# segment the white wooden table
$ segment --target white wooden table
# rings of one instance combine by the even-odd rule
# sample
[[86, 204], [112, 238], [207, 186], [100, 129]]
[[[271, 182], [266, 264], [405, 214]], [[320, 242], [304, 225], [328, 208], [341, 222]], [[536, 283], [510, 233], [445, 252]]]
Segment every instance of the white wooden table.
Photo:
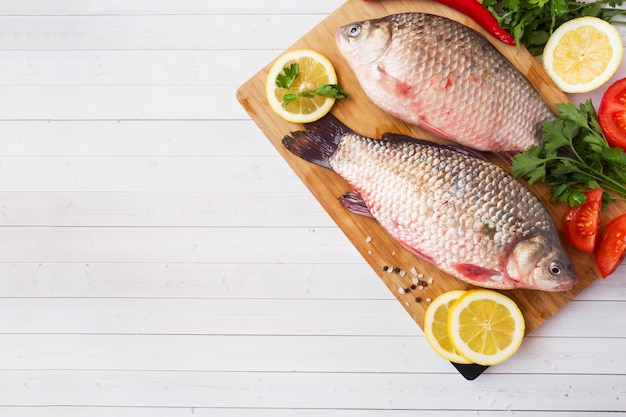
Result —
[[491, 369], [471, 383], [429, 349], [423, 334], [269, 144], [235, 99], [236, 88], [340, 5], [342, 0], [295, 1], [291, 0], [0, 0], [0, 416], [177, 417], [184, 416], [279, 417], [538, 416], [607, 416], [626, 409], [626, 266], [607, 280], [597, 282], [527, 338], [515, 358]]

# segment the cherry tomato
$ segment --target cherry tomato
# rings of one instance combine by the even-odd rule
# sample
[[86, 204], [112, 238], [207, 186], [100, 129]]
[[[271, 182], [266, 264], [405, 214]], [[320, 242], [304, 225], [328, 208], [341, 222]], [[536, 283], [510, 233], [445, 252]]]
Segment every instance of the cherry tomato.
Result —
[[626, 254], [626, 214], [622, 214], [609, 222], [601, 236], [598, 245], [595, 256], [595, 260], [602, 277], [605, 278], [615, 271]]
[[602, 204], [602, 189], [596, 188], [585, 193], [587, 197], [586, 202], [581, 205], [569, 209], [565, 219], [565, 233], [570, 243], [575, 247], [587, 253], [592, 253], [594, 249], [598, 235], [599, 221]]
[[626, 77], [617, 81], [610, 86], [604, 94], [602, 98], [598, 113], [598, 121], [607, 140], [610, 145], [626, 149]]

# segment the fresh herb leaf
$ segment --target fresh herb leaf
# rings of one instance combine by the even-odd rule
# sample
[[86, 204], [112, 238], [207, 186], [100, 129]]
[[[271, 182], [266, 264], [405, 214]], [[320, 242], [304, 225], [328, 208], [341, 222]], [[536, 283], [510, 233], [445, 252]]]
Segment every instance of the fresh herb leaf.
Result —
[[564, 202], [568, 201], [568, 196], [571, 191], [571, 186], [570, 186], [566, 184], [561, 184], [556, 186], [552, 189], [551, 200], [552, 201], [560, 202]]
[[348, 94], [340, 88], [338, 84], [324, 84], [312, 91], [316, 94], [326, 97], [330, 98], [339, 99], [347, 98]]
[[326, 97], [330, 98], [339, 99], [346, 98], [350, 95], [344, 91], [340, 88], [338, 84], [324, 84], [312, 90], [303, 91], [295, 93], [289, 93], [284, 95], [283, 100], [283, 104], [288, 104], [297, 99], [301, 97], [313, 98], [315, 94]]
[[279, 88], [284, 88], [289, 90], [297, 78], [300, 74], [300, 68], [298, 63], [293, 63], [288, 67], [284, 67], [282, 72], [277, 75], [276, 80], [276, 86]]
[[545, 152], [550, 155], [556, 154], [556, 151], [564, 146], [566, 146], [577, 133], [579, 129], [578, 126], [572, 123], [568, 123], [560, 119], [556, 119], [553, 121], [547, 122], [543, 124], [542, 128]]
[[571, 121], [575, 123], [579, 126], [584, 128], [588, 128], [588, 112], [586, 107], [584, 103], [580, 105], [580, 110], [572, 103], [557, 103], [556, 107], [562, 119]]
[[[618, 166], [626, 166], [626, 155], [621, 148], [615, 147], [610, 147], [602, 149], [602, 157], [605, 161], [616, 164]], [[623, 173], [626, 174], [626, 172]]]
[[531, 148], [515, 156], [511, 168], [513, 175], [518, 177], [522, 177], [527, 180], [530, 185], [544, 181], [546, 177], [546, 167], [547, 161], [545, 158], [545, 150], [537, 146], [532, 146]]
[[514, 156], [511, 168], [514, 175], [525, 179], [530, 184], [545, 181], [551, 186], [551, 201], [567, 202], [572, 206], [581, 204], [586, 200], [585, 191], [596, 188], [604, 188], [603, 199], [607, 202], [618, 199], [626, 201], [626, 153], [620, 148], [609, 146], [597, 122], [597, 114], [590, 99], [578, 106], [571, 104], [557, 104], [558, 118], [542, 123], [542, 138], [544, 142], [542, 146], [535, 146]]
[[570, 206], [578, 206], [586, 202], [587, 197], [584, 191], [580, 189], [571, 187], [568, 194], [568, 198], [567, 202], [568, 202]]
[[283, 96], [283, 103], [286, 105], [292, 102], [301, 97], [305, 97], [310, 98], [315, 97], [309, 92], [300, 92], [298, 93], [288, 93]]
[[597, 135], [589, 134], [582, 138], [582, 142], [589, 146], [590, 150], [597, 154], [602, 155], [606, 148], [606, 143], [600, 138]]
[[[343, 91], [338, 84], [323, 84], [312, 90], [301, 91], [296, 93], [288, 93], [283, 96], [283, 103], [286, 105], [301, 97], [313, 98], [315, 94], [318, 95], [330, 98], [339, 99], [347, 98], [349, 96], [347, 92]], [[300, 74], [300, 67], [298, 63], [293, 63], [288, 67], [284, 67], [282, 72], [277, 75], [275, 83], [278, 88], [283, 88], [289, 91]]]

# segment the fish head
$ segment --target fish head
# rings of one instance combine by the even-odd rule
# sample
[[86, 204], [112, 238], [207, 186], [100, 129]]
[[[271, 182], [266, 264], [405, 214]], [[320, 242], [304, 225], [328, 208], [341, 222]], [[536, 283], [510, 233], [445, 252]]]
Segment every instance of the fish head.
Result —
[[392, 40], [393, 36], [392, 25], [390, 19], [377, 19], [352, 23], [341, 27], [336, 31], [335, 38], [338, 48], [343, 55], [353, 66], [357, 66], [370, 64], [378, 60], [385, 52], [388, 48]]
[[506, 271], [509, 277], [518, 283], [518, 287], [548, 291], [566, 291], [571, 289], [577, 281], [570, 259], [561, 246], [557, 236], [550, 236], [540, 233], [520, 241], [515, 244], [508, 257], [506, 267]]

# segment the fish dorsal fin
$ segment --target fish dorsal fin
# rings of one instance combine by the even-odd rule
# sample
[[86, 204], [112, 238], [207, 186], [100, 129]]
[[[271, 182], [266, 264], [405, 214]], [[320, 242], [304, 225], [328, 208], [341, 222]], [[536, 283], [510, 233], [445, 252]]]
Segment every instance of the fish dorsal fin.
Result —
[[419, 139], [406, 135], [389, 132], [381, 134], [381, 139], [386, 141], [399, 143], [400, 142], [412, 142], [425, 145], [434, 145], [434, 143], [428, 141], [423, 139]]
[[478, 159], [489, 162], [489, 159], [479, 151], [460, 145], [441, 144], [423, 139], [420, 139], [405, 135], [388, 132], [382, 135], [382, 139], [392, 142], [411, 142], [427, 146], [438, 147], [443, 149], [447, 149]]

